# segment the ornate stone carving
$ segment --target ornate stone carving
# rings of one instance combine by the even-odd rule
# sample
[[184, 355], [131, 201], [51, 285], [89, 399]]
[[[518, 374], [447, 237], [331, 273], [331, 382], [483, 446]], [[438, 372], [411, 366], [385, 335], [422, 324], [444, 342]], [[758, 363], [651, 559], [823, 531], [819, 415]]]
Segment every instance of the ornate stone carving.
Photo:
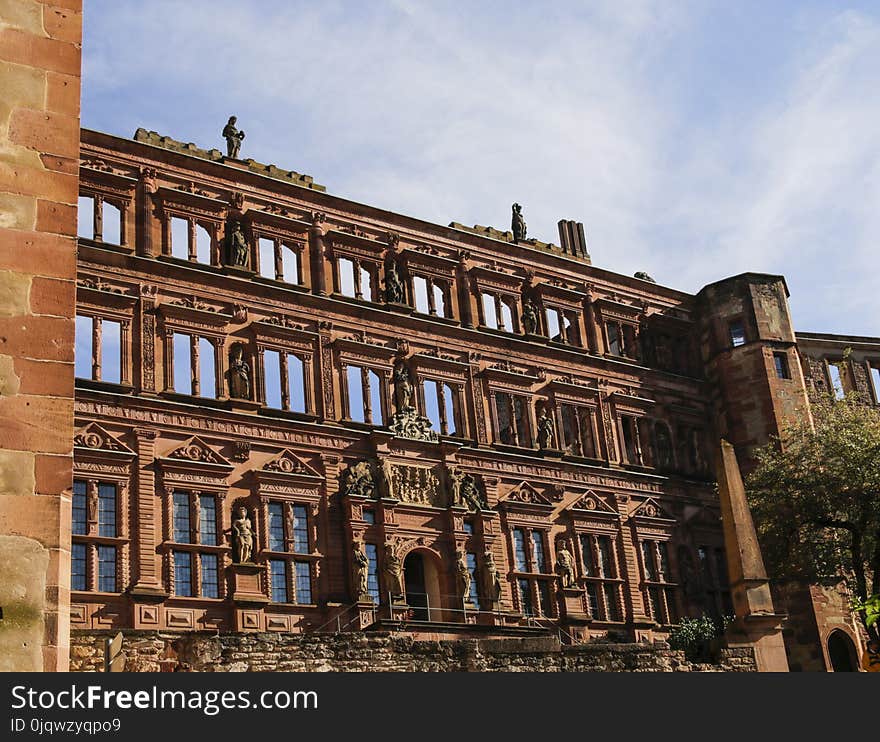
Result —
[[456, 550], [455, 574], [456, 582], [459, 594], [464, 602], [470, 602], [470, 595], [472, 579], [466, 560], [466, 556], [464, 550], [460, 548]]
[[410, 408], [402, 412], [395, 413], [392, 417], [389, 428], [393, 435], [403, 438], [431, 442], [438, 442], [438, 433], [432, 429], [432, 423], [428, 418], [418, 415], [414, 409]]
[[371, 600], [368, 587], [369, 561], [361, 543], [356, 541], [353, 545], [352, 555], [354, 583], [356, 590], [356, 599], [358, 602]]
[[521, 316], [521, 320], [524, 334], [529, 335], [533, 335], [537, 333], [538, 327], [538, 315], [535, 306], [530, 299], [526, 298], [524, 302]]
[[247, 508], [241, 505], [237, 509], [237, 518], [232, 521], [233, 552], [235, 563], [250, 563], [252, 559], [254, 544], [254, 534], [252, 522], [248, 514]]
[[237, 116], [230, 116], [227, 123], [223, 129], [222, 135], [226, 141], [227, 147], [227, 156], [234, 159], [238, 159], [241, 143], [245, 136], [245, 132], [236, 128]]
[[439, 479], [432, 469], [428, 467], [393, 464], [387, 459], [382, 462], [382, 473], [386, 492], [389, 497], [409, 503], [439, 507], [446, 507], [446, 498]]
[[569, 549], [569, 545], [568, 541], [563, 539], [559, 543], [556, 558], [556, 570], [559, 575], [562, 587], [565, 588], [571, 588], [576, 587], [576, 579], [573, 554]]
[[168, 454], [166, 458], [187, 460], [198, 462], [216, 464], [226, 464], [227, 462], [197, 437], [193, 437], [188, 441]]
[[244, 356], [244, 347], [242, 343], [234, 343], [231, 347], [229, 357], [229, 367], [227, 373], [230, 398], [251, 400], [251, 373], [250, 366]]
[[387, 591], [391, 594], [392, 600], [397, 600], [403, 598], [404, 594], [403, 573], [402, 561], [394, 544], [390, 542], [386, 542], [384, 546], [383, 575], [384, 574]]
[[488, 509], [486, 497], [480, 482], [476, 476], [453, 466], [449, 468], [448, 477], [450, 493], [450, 501], [453, 506], [463, 506], [471, 510], [477, 510]]
[[74, 445], [80, 447], [113, 451], [127, 452], [131, 450], [123, 445], [112, 436], [105, 430], [96, 424], [92, 423], [74, 436]]
[[376, 481], [374, 477], [373, 468], [369, 461], [363, 460], [350, 466], [343, 473], [341, 477], [341, 490], [342, 494], [353, 495], [375, 498], [378, 494]]
[[522, 208], [520, 204], [514, 203], [512, 206], [512, 216], [511, 227], [513, 235], [513, 242], [518, 243], [526, 240], [527, 229], [526, 223], [522, 214]]
[[247, 461], [249, 458], [251, 449], [251, 445], [250, 441], [235, 441], [233, 444], [233, 452], [231, 457], [233, 461], [242, 462]]
[[537, 421], [536, 437], [539, 449], [543, 450], [553, 448], [554, 444], [554, 427], [553, 420], [544, 406]]
[[214, 308], [204, 303], [197, 296], [190, 295], [171, 302], [171, 305], [178, 306], [204, 311], [215, 311]]
[[495, 563], [493, 555], [490, 548], [486, 547], [483, 556], [482, 563], [485, 587], [487, 592], [487, 596], [494, 607], [500, 604], [502, 589], [501, 575]]
[[405, 294], [404, 285], [399, 274], [396, 262], [392, 260], [388, 262], [384, 279], [385, 287], [385, 299], [387, 303], [394, 304], [402, 304], [405, 300]]
[[239, 221], [234, 219], [227, 223], [224, 239], [225, 251], [225, 260], [226, 264], [234, 267], [245, 268], [249, 268], [250, 254], [249, 247]]

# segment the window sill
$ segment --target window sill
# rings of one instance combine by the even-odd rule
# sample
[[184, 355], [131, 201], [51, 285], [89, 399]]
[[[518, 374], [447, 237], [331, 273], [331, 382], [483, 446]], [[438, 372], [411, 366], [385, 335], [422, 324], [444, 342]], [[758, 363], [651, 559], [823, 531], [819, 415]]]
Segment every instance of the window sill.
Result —
[[98, 248], [126, 255], [133, 255], [135, 251], [134, 246], [130, 245], [121, 245], [86, 237], [78, 236], [78, 243], [85, 246]]
[[305, 284], [288, 282], [281, 279], [266, 277], [256, 273], [253, 277], [253, 282], [263, 284], [277, 288], [294, 291], [300, 293], [311, 293], [311, 287]]
[[318, 416], [314, 414], [274, 408], [263, 406], [259, 406], [258, 411], [258, 415], [274, 418], [293, 420], [297, 420], [305, 422], [314, 422], [318, 421]]
[[209, 406], [219, 408], [225, 407], [229, 401], [228, 398], [205, 397], [190, 394], [180, 393], [170, 390], [166, 390], [159, 393], [160, 397], [173, 401], [177, 401], [200, 406]]

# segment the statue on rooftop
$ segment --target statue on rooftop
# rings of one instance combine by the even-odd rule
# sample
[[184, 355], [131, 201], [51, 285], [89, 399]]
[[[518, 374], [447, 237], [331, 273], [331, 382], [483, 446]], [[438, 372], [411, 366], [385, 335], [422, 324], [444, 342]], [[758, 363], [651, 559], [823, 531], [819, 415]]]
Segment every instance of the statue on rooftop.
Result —
[[231, 116], [223, 130], [222, 135], [226, 139], [227, 147], [227, 156], [238, 160], [241, 143], [245, 135], [244, 130], [238, 130], [235, 125], [237, 121], [237, 116]]
[[512, 222], [513, 242], [518, 243], [526, 239], [527, 230], [526, 223], [522, 215], [522, 208], [520, 204], [514, 203], [512, 206]]

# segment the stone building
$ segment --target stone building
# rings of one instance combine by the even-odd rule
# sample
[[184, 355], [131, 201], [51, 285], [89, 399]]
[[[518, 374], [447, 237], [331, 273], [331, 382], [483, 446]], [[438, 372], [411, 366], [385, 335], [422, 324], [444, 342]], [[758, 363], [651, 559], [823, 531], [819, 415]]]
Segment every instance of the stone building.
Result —
[[[5, 143], [0, 201], [12, 216], [1, 223], [0, 414], [14, 423], [0, 440], [0, 599], [22, 619], [0, 634], [11, 668], [66, 669], [69, 632], [83, 645], [94, 631], [279, 633], [285, 635], [337, 630], [402, 631], [416, 637], [523, 637], [561, 630], [567, 642], [606, 637], [629, 641], [664, 638], [681, 616], [730, 615], [732, 605], [714, 470], [718, 438], [730, 440], [745, 471], [753, 453], [791, 415], [809, 414], [808, 390], [821, 386], [864, 389], [878, 402], [879, 340], [793, 333], [783, 278], [749, 273], [714, 283], [693, 295], [593, 266], [580, 223], [561, 220], [559, 246], [486, 227], [441, 226], [334, 196], [308, 176], [138, 130], [132, 140], [78, 128], [79, 3], [64, 11], [33, 0], [20, 1], [21, 12], [2, 32], [3, 74], [15, 80]], [[830, 668], [842, 632], [855, 652], [861, 640], [836, 588], [818, 595], [788, 586], [776, 599], [799, 608], [787, 651], [800, 670]]]

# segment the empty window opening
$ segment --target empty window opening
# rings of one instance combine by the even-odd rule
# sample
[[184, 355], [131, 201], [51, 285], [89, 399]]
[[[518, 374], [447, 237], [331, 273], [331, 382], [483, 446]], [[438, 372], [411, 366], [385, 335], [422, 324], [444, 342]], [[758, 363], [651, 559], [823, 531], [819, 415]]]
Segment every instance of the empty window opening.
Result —
[[189, 235], [188, 220], [178, 217], [172, 217], [170, 230], [171, 250], [171, 255], [182, 260], [189, 260]]
[[122, 224], [121, 209], [103, 198], [102, 202], [101, 237], [102, 241], [110, 244], [119, 245], [123, 244], [122, 233]]

